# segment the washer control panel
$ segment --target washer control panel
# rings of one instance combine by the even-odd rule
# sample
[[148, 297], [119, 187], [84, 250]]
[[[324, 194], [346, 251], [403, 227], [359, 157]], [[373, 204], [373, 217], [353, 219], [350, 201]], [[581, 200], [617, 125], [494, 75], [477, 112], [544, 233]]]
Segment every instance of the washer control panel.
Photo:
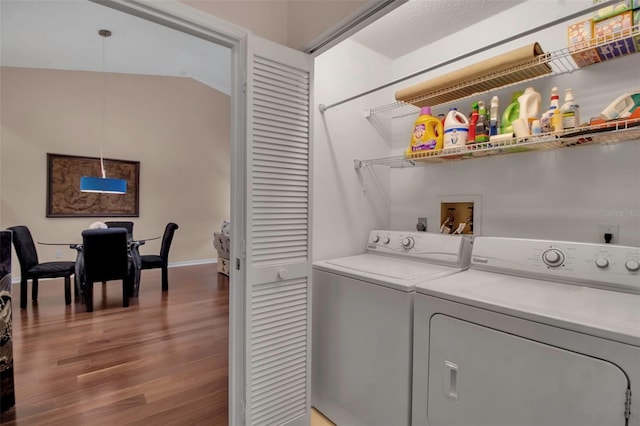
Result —
[[470, 248], [470, 238], [459, 235], [447, 235], [432, 233], [378, 230], [374, 230], [370, 233], [367, 245], [367, 251], [373, 253], [391, 254], [395, 256], [404, 257], [416, 260], [422, 260], [456, 266], [465, 267], [469, 266]]
[[544, 277], [554, 280], [574, 282], [580, 284], [603, 287], [636, 293], [640, 293], [640, 248], [606, 244], [595, 244], [540, 240], [488, 237], [475, 237], [471, 262], [473, 268], [507, 273], [535, 278]]

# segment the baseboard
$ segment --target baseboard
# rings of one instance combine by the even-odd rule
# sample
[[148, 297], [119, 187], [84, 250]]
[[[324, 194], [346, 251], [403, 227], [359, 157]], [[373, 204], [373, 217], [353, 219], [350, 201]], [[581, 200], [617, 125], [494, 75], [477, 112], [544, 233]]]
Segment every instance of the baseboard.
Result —
[[208, 264], [217, 263], [217, 258], [211, 258], [209, 259], [205, 259], [186, 261], [170, 263], [168, 265], [169, 268], [175, 267], [192, 266], [197, 265]]
[[[208, 264], [213, 264], [217, 263], [217, 258], [211, 258], [209, 259], [205, 259], [186, 261], [170, 263], [168, 265], [169, 268], [189, 266]], [[12, 284], [19, 284], [21, 279], [20, 276], [12, 276]], [[41, 281], [50, 280], [55, 278], [43, 278], [39, 280]]]

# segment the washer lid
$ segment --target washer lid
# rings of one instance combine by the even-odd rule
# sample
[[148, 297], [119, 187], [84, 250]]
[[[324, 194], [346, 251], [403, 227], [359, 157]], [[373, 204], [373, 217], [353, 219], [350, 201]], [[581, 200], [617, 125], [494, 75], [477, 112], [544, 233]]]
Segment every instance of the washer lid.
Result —
[[514, 276], [471, 269], [461, 273], [425, 284], [416, 285], [416, 292], [441, 298], [551, 325], [630, 344], [640, 347], [640, 295], [616, 291]]
[[407, 292], [414, 291], [416, 283], [442, 277], [461, 271], [460, 269], [451, 267], [401, 259], [388, 256], [372, 254], [362, 254], [354, 256], [332, 259], [314, 263], [314, 269], [335, 273], [367, 281], [384, 286]]

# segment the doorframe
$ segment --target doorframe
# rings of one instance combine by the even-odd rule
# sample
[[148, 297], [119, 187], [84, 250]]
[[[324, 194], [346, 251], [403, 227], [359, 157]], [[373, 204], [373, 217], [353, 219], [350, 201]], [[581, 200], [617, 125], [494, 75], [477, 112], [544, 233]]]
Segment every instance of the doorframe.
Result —
[[235, 261], [231, 262], [229, 282], [229, 311], [228, 396], [229, 414], [228, 423], [232, 425], [245, 425], [244, 412], [245, 385], [244, 370], [245, 360], [244, 347], [246, 339], [245, 326], [245, 288], [246, 278], [244, 265], [246, 233], [245, 225], [246, 211], [245, 195], [246, 191], [246, 165], [247, 105], [246, 92], [250, 30], [227, 22], [205, 12], [174, 0], [165, 0], [161, 2], [152, 0], [89, 0], [91, 1], [177, 30], [227, 47], [231, 48], [230, 140], [231, 146], [230, 204], [231, 234], [230, 260], [242, 260], [242, 267], [236, 268]]

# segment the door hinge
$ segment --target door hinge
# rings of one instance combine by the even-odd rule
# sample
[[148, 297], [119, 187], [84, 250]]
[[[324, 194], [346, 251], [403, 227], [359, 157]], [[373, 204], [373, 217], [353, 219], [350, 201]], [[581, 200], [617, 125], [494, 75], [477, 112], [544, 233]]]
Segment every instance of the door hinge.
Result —
[[245, 402], [244, 400], [240, 400], [241, 404], [242, 417], [243, 423], [246, 421], [246, 409]]
[[627, 420], [630, 419], [631, 412], [630, 408], [631, 404], [631, 393], [632, 395], [631, 389], [627, 389], [626, 391], [625, 402], [625, 417]]
[[238, 258], [236, 258], [236, 270], [240, 270], [240, 259]]

